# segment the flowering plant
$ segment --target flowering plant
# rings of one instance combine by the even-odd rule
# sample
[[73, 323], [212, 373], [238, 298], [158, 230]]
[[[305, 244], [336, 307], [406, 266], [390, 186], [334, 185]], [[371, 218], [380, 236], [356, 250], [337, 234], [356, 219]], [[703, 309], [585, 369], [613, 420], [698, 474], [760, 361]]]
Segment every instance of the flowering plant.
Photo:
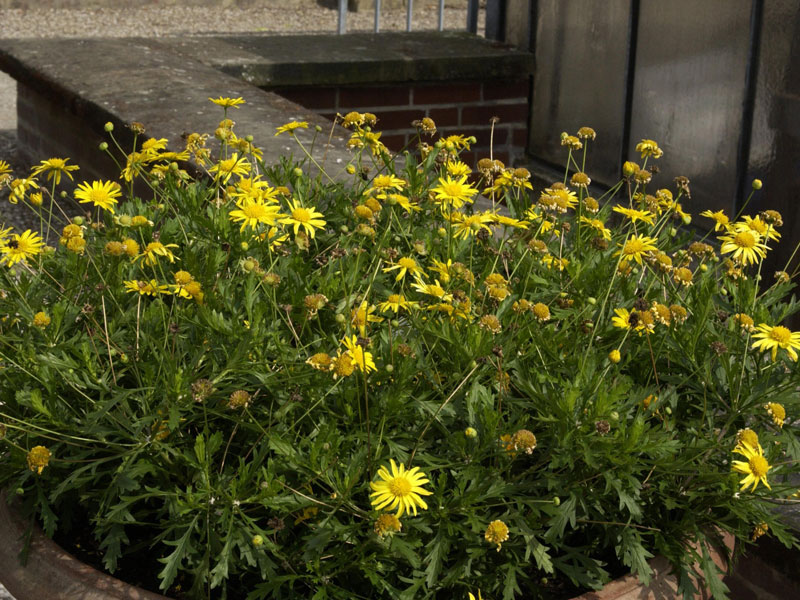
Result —
[[[296, 140], [302, 160], [266, 165], [251, 138], [238, 137], [226, 112], [243, 101], [218, 98], [225, 117], [216, 132], [219, 152], [210, 151], [205, 134], [190, 134], [180, 152], [168, 151], [166, 140], [149, 139], [123, 152], [113, 137], [100, 148], [120, 160], [121, 181], [81, 182], [73, 196], [94, 212], [70, 219], [59, 211], [58, 189], [80, 173], [64, 159], [48, 159], [25, 178], [13, 179], [1, 161], [0, 173], [14, 201], [27, 203], [39, 216], [40, 230], [0, 234], [0, 356], [1, 484], [63, 544], [94, 545], [106, 570], [124, 573], [132, 561], [150, 575], [133, 578], [177, 598], [382, 597], [566, 598], [630, 569], [647, 582], [650, 556], [665, 555], [677, 571], [682, 592], [692, 591], [701, 573], [717, 599], [726, 595], [708, 551], [728, 531], [745, 544], [766, 530], [788, 545], [795, 543], [771, 509], [775, 503], [797, 501], [785, 477], [797, 471], [800, 444], [790, 423], [797, 409], [799, 334], [781, 324], [799, 307], [790, 293], [795, 273], [762, 274], [763, 257], [780, 238], [780, 214], [736, 215], [707, 212], [715, 231], [702, 237], [688, 226], [689, 181], [656, 189], [648, 166], [662, 154], [654, 140], [640, 143], [641, 164], [626, 162], [619, 183], [595, 199], [584, 166], [595, 132], [587, 127], [562, 138], [569, 166], [562, 181], [534, 191], [528, 171], [483, 158], [475, 172], [458, 158], [473, 140], [462, 136], [437, 137], [433, 120], [418, 121], [419, 145], [396, 161], [381, 142], [373, 114], [350, 113], [352, 161], [339, 173], [316, 161], [299, 135], [314, 135], [307, 123], [287, 123], [277, 131]], [[191, 159], [201, 172], [192, 176], [178, 164]]]

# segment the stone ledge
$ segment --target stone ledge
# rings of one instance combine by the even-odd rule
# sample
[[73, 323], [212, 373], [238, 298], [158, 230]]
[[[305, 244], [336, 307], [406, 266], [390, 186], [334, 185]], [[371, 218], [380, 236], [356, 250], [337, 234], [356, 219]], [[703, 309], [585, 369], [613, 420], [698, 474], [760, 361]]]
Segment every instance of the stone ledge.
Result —
[[[274, 137], [275, 127], [292, 120], [308, 121], [312, 129], [299, 131], [298, 138], [309, 145], [314, 135], [313, 125], [323, 126], [326, 139], [331, 130], [330, 121], [278, 95], [265, 91], [198, 61], [186, 57], [176, 58], [169, 45], [150, 39], [125, 38], [121, 39], [51, 40], [33, 39], [0, 40], [0, 67], [45, 101], [85, 123], [87, 135], [102, 133], [103, 124], [108, 120], [119, 126], [135, 121], [145, 124], [148, 136], [168, 138], [171, 148], [178, 149], [184, 132], [213, 132], [222, 117], [222, 110], [209, 102], [208, 97], [244, 97], [248, 103], [242, 109], [229, 109], [229, 117], [236, 119], [238, 135], [253, 135], [268, 164], [289, 153], [287, 146], [297, 155], [297, 150], [285, 136]], [[327, 156], [329, 161], [348, 160], [349, 154], [344, 147], [348, 132], [335, 128]], [[87, 140], [72, 140], [77, 145]], [[317, 144], [320, 156], [324, 150]]]
[[387, 32], [383, 33], [355, 33], [344, 35], [277, 35], [264, 34], [195, 36], [161, 39], [174, 51], [260, 87], [345, 85], [436, 81], [518, 79], [533, 73], [533, 54], [464, 32]]

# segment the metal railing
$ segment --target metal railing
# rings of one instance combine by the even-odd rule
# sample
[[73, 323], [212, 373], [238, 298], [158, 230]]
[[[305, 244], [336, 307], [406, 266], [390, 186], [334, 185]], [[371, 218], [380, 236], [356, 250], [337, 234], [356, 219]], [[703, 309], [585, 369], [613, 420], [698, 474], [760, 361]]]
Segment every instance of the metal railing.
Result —
[[[477, 33], [479, 5], [479, 0], [468, 0], [467, 11], [466, 30], [472, 33]], [[347, 30], [347, 20], [348, 0], [338, 0], [338, 34], [345, 34]], [[438, 31], [443, 31], [444, 27], [444, 18], [445, 0], [439, 0], [438, 5], [438, 14], [437, 25]], [[375, 13], [374, 20], [374, 32], [380, 32], [381, 0], [374, 0]], [[407, 0], [406, 31], [412, 31], [413, 0]]]

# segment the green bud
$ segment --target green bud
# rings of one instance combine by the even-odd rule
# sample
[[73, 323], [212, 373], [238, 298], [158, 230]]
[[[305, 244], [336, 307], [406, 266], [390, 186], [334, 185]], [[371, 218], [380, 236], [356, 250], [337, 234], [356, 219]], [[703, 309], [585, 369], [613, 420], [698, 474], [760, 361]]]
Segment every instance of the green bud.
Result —
[[108, 148], [108, 144], [105, 142], [101, 142], [98, 147], [100, 151], [106, 151]]
[[762, 187], [762, 181], [759, 179], [754, 179], [752, 183], [752, 188], [755, 190], [760, 190]]
[[560, 506], [560, 504], [561, 502], [559, 497], [557, 496], [553, 498], [553, 502], [552, 500], [554, 506]]
[[301, 168], [297, 167], [293, 169], [293, 173], [296, 177], [300, 177], [303, 176], [303, 172]]
[[254, 535], [252, 539], [252, 543], [255, 547], [259, 547], [263, 545], [264, 541], [262, 536], [260, 535]]
[[246, 135], [245, 137], [245, 141], [249, 142], [247, 143], [252, 143], [254, 138], [253, 137], [252, 135]]
[[619, 414], [617, 411], [613, 411], [609, 414], [609, 418], [613, 421], [615, 421], [615, 422], [619, 420]]
[[682, 221], [684, 225], [688, 225], [691, 223], [692, 219], [691, 215], [687, 215], [689, 214], [682, 216]]
[[340, 324], [341, 324], [345, 323], [346, 319], [345, 315], [341, 314], [342, 313], [337, 313], [335, 317], [336, 322]]
[[346, 225], [342, 225], [340, 228], [340, 232], [344, 234], [347, 234], [349, 231], [349, 227]]
[[243, 251], [247, 251], [249, 249], [249, 245], [248, 242], [244, 241], [242, 242], [241, 242], [240, 246]]
[[464, 432], [465, 436], [468, 438], [472, 439], [476, 438], [478, 434], [477, 430], [472, 427], [467, 427]]
[[672, 413], [672, 411], [671, 407], [667, 406], [665, 409], [665, 412], [669, 415], [673, 414]]
[[109, 121], [105, 123], [104, 128], [105, 132], [112, 132], [114, 128], [114, 127], [113, 123]]
[[83, 225], [85, 221], [84, 217], [80, 216], [74, 216], [72, 219], [72, 223], [79, 226]]
[[668, 232], [671, 237], [673, 237], [677, 235], [677, 230], [675, 227], [671, 227]]
[[322, 127], [318, 125], [317, 124], [314, 128], [317, 133], [318, 133], [322, 132]]
[[24, 489], [20, 487], [17, 487], [15, 491], [16, 495], [20, 496], [24, 495]]
[[597, 300], [596, 299], [595, 297], [588, 297], [587, 299], [587, 303], [591, 305], [595, 305]]
[[400, 321], [397, 319], [392, 319], [391, 322], [392, 327], [399, 327], [400, 325]]
[[394, 369], [393, 365], [389, 364], [385, 366], [385, 369], [387, 373], [393, 373]]

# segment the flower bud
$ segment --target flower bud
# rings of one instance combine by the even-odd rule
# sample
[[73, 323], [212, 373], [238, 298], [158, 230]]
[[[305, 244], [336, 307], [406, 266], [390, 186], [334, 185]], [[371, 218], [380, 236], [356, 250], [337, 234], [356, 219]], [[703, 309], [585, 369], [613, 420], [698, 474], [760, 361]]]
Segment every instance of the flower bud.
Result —
[[114, 127], [113, 123], [109, 121], [105, 123], [104, 128], [105, 132], [109, 132], [109, 133], [113, 131]]
[[467, 427], [464, 432], [465, 436], [472, 439], [476, 438], [478, 434], [477, 430], [472, 427]]
[[631, 161], [626, 161], [623, 165], [622, 172], [625, 177], [630, 177], [637, 172], [639, 168], [637, 164]]
[[252, 539], [252, 543], [255, 547], [259, 547], [263, 545], [264, 541], [262, 536], [260, 535], [254, 535]]
[[72, 223], [79, 226], [83, 225], [85, 221], [84, 217], [80, 216], [74, 216], [72, 219]]
[[99, 150], [104, 152], [105, 151], [108, 149], [108, 144], [105, 142], [103, 142], [99, 144], [98, 148]]
[[298, 167], [297, 167], [293, 169], [293, 174], [297, 177], [302, 177], [303, 173], [302, 169]]
[[759, 179], [754, 179], [752, 183], [752, 188], [755, 190], [760, 190], [762, 187], [762, 181]]

